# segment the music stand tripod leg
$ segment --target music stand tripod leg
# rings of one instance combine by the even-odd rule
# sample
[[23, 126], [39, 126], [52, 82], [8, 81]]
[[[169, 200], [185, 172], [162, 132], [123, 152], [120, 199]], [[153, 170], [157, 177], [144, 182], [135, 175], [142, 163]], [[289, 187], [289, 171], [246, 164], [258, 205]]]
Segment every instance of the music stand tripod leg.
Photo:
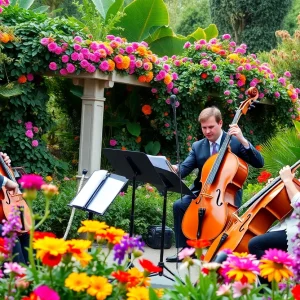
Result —
[[167, 189], [165, 186], [163, 193], [163, 199], [164, 197], [163, 204], [162, 223], [161, 233], [161, 237], [160, 256], [160, 260], [158, 264], [158, 267], [161, 267], [162, 271], [158, 273], [154, 273], [150, 274], [150, 277], [158, 276], [162, 276], [169, 279], [173, 281], [175, 281], [174, 279], [164, 274], [164, 270], [168, 271], [171, 275], [175, 277], [175, 274], [165, 266], [163, 259], [164, 259], [164, 248], [165, 234], [166, 220], [167, 200]]

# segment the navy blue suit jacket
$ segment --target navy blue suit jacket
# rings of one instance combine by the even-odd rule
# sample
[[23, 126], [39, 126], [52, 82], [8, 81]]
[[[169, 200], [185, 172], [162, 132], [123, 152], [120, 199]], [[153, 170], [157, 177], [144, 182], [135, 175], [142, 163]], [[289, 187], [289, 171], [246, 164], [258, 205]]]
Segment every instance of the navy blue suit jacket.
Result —
[[[210, 156], [210, 145], [208, 139], [205, 138], [192, 144], [192, 149], [187, 157], [181, 165], [180, 170], [182, 179], [183, 178], [190, 174], [194, 169], [198, 168], [198, 175], [193, 184], [191, 189], [197, 196], [201, 189], [200, 177], [201, 177], [202, 168], [206, 161]], [[240, 158], [252, 166], [256, 168], [261, 168], [264, 164], [264, 160], [260, 153], [249, 142], [251, 148], [247, 149], [237, 140], [236, 136], [232, 136], [230, 143], [231, 151]], [[239, 207], [241, 205], [242, 197], [242, 192], [243, 191], [239, 190], [236, 195], [235, 200], [235, 205]], [[227, 134], [224, 131], [221, 140], [221, 146], [224, 141]]]

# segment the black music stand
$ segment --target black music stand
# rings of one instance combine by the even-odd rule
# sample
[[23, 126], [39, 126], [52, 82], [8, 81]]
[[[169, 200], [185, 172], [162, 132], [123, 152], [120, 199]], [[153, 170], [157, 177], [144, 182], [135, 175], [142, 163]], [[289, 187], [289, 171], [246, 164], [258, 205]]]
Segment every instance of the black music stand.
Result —
[[[162, 273], [164, 269], [174, 276], [176, 275], [166, 267], [163, 262], [164, 250], [164, 243], [166, 220], [167, 198], [167, 190], [180, 193], [181, 191], [180, 187], [182, 184], [182, 193], [195, 196], [193, 194], [185, 184], [181, 182], [180, 178], [174, 173], [160, 168], [154, 167], [145, 153], [132, 151], [124, 151], [116, 149], [111, 149], [107, 148], [103, 150], [105, 155], [112, 165], [115, 170], [115, 173], [126, 177], [132, 180], [133, 184], [132, 201], [130, 224], [130, 236], [133, 236], [134, 220], [135, 192], [136, 186], [136, 180], [152, 184], [163, 193], [164, 200], [163, 203], [162, 226], [161, 237], [160, 260], [158, 266], [162, 268], [161, 272], [152, 274], [149, 276], [157, 276], [155, 275], [163, 276], [171, 280], [174, 280]], [[130, 255], [128, 259], [132, 259]]]

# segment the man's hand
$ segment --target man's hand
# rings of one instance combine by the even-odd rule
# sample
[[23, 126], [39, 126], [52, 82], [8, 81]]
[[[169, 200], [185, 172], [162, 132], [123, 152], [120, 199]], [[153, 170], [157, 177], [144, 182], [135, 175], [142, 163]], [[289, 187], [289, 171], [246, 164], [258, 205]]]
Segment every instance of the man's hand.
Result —
[[13, 196], [14, 195], [19, 193], [19, 189], [18, 189], [19, 187], [17, 183], [9, 179], [7, 179], [7, 181], [5, 185], [5, 186], [8, 191], [12, 191]]
[[178, 172], [178, 165], [172, 165], [172, 167], [177, 174]]
[[4, 161], [7, 165], [8, 166], [10, 167], [11, 165], [11, 161], [9, 157], [6, 153], [0, 152], [0, 154], [2, 157]]
[[231, 135], [235, 136], [238, 140], [244, 147], [248, 148], [250, 147], [249, 143], [244, 137], [241, 130], [237, 124], [233, 124], [229, 125], [230, 129], [229, 128], [228, 134]]
[[282, 180], [285, 184], [293, 181], [295, 174], [292, 173], [290, 167], [291, 166], [286, 166], [282, 168], [279, 172], [280, 176]]

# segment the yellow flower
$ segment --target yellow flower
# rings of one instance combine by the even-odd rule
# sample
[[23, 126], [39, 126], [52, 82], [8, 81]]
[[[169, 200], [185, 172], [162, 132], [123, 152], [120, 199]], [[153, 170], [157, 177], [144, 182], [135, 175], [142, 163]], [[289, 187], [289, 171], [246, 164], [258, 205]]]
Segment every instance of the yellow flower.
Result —
[[50, 176], [46, 176], [45, 179], [47, 182], [50, 182], [54, 179]]
[[131, 279], [129, 283], [128, 284], [129, 287], [132, 287], [138, 285], [146, 286], [150, 286], [150, 278], [148, 277], [145, 278], [144, 275], [144, 273], [139, 271], [137, 268], [132, 268], [128, 270], [128, 272], [131, 276]]
[[285, 265], [281, 263], [277, 263], [273, 261], [266, 259], [262, 259], [260, 260], [261, 264], [259, 266], [260, 270], [261, 268], [260, 274], [262, 277], [267, 278], [270, 283], [274, 280], [279, 283], [283, 278], [288, 278], [293, 276], [293, 272]]
[[100, 234], [105, 233], [105, 229], [109, 228], [108, 227], [105, 222], [101, 222], [93, 220], [86, 220], [81, 222], [84, 226], [80, 227], [78, 230], [78, 232], [87, 232], [91, 233]]
[[41, 186], [41, 190], [42, 189], [45, 196], [50, 198], [54, 196], [55, 195], [59, 194], [57, 186], [56, 186], [52, 184], [44, 184]]
[[158, 298], [162, 298], [162, 297], [164, 294], [164, 290], [162, 289], [154, 289], [154, 291], [156, 294]]
[[86, 273], [71, 273], [65, 280], [65, 286], [68, 288], [77, 292], [80, 292], [85, 290], [89, 287], [90, 283], [90, 279], [87, 275]]
[[33, 244], [33, 248], [37, 250], [37, 258], [43, 258], [45, 254], [49, 254], [54, 256], [66, 254], [68, 248], [68, 244], [63, 239], [59, 239], [51, 237], [44, 237], [43, 239], [39, 239], [34, 241]]
[[237, 257], [243, 258], [241, 257], [247, 257], [249, 254], [246, 252], [240, 252], [242, 253], [237, 252], [233, 252], [232, 254]]
[[231, 53], [233, 54], [230, 54], [226, 57], [233, 60], [238, 60], [239, 59], [239, 55], [235, 53]]
[[256, 280], [256, 274], [255, 274], [251, 271], [250, 271], [243, 269], [232, 269], [225, 274], [230, 278], [232, 278], [236, 281], [241, 281], [241, 279], [245, 277], [247, 278], [247, 282], [251, 284], [255, 282]]
[[94, 296], [99, 300], [103, 300], [107, 298], [107, 296], [111, 295], [112, 293], [112, 285], [109, 283], [108, 282], [107, 278], [99, 276], [91, 276], [90, 279], [90, 286], [87, 290], [87, 293], [92, 296]]
[[127, 298], [128, 296], [127, 300], [148, 300], [149, 298], [149, 290], [147, 288], [143, 287], [133, 287], [128, 289]]
[[85, 251], [91, 246], [91, 241], [87, 240], [69, 240], [71, 241], [67, 241], [67, 243], [69, 246], [68, 252], [72, 253], [73, 257], [79, 261], [82, 267], [86, 267], [92, 258], [92, 256]]

